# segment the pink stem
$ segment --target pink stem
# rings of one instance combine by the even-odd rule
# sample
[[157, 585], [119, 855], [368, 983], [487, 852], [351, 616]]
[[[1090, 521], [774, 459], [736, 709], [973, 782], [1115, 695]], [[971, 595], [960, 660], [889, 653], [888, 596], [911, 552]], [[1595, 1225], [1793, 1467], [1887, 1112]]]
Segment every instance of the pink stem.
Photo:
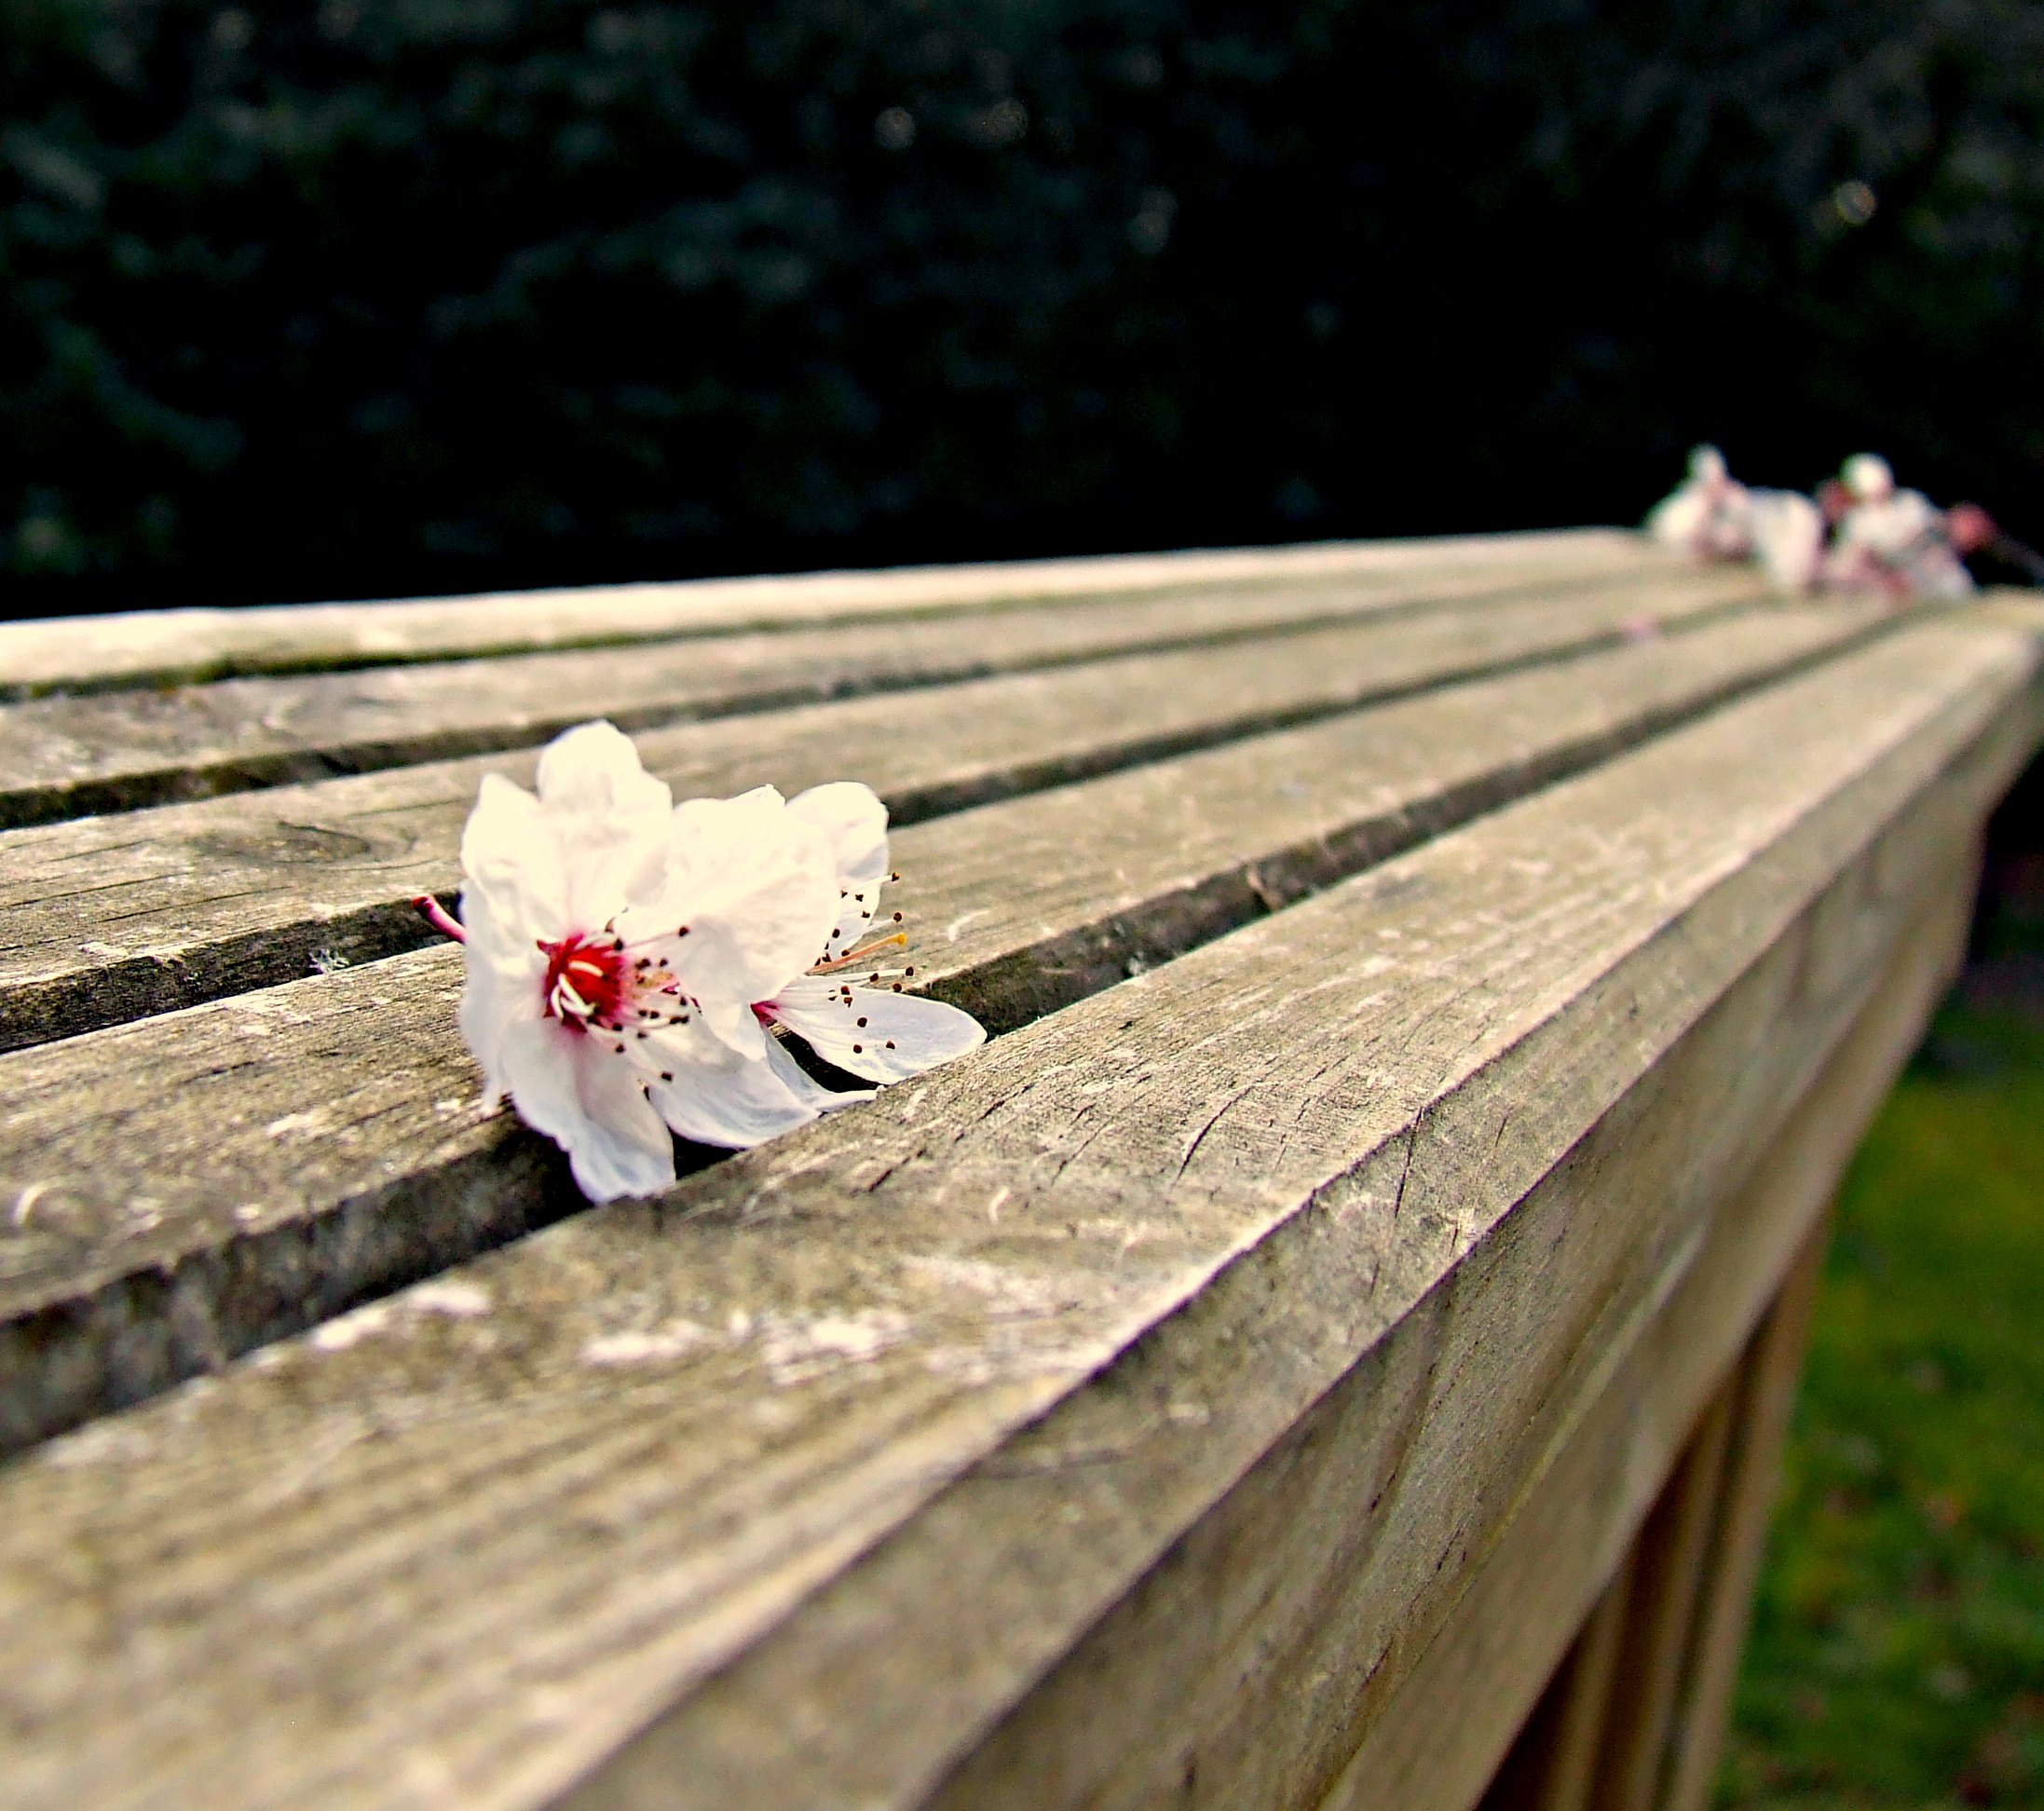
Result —
[[421, 893], [412, 899], [413, 906], [432, 927], [457, 943], [467, 943], [467, 933], [463, 925], [450, 915], [445, 910], [432, 895]]

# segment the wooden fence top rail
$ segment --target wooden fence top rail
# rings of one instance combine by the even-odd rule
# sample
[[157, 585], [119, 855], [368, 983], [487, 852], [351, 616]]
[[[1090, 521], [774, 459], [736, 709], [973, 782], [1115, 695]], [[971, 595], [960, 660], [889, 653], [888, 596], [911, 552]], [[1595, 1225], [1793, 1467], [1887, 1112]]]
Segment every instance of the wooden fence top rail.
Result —
[[1245, 582], [1257, 586], [1493, 568], [1544, 567], [1563, 578], [1640, 565], [1644, 557], [1634, 535], [1611, 528], [1561, 533], [1511, 534], [1120, 556], [603, 586], [402, 602], [144, 611], [61, 620], [0, 623], [0, 699], [142, 688], [267, 672], [314, 672], [561, 648], [630, 645], [673, 637], [832, 622], [878, 621], [1057, 600], [1182, 592]]
[[[1745, 1341], [1945, 972], [1979, 824], [2044, 734], [2044, 614], [2013, 594], [1938, 610], [1778, 600], [1743, 570], [1679, 566], [1629, 534], [1588, 532], [0, 627], [0, 1681], [12, 1804], [680, 1807], [1470, 1804], [1667, 1471], [1705, 1389]], [[699, 1164], [659, 1201], [587, 1208], [554, 1149], [478, 1097], [454, 1014], [462, 965], [405, 902], [456, 886], [459, 829], [484, 773], [528, 781], [544, 735], [607, 713], [681, 796], [861, 777], [888, 799], [917, 987], [969, 1008], [996, 1034], [981, 1051], [751, 1152]], [[1458, 1610], [1544, 1590], [1507, 1681], [1484, 1682]], [[1453, 1765], [1439, 1763], [1442, 1692], [1489, 1694]]]

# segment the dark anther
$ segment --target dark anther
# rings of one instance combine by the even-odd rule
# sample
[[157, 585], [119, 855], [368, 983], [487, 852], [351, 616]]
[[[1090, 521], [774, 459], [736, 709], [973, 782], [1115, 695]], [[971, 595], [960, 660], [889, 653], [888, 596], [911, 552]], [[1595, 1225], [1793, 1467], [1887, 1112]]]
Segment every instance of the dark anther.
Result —
[[904, 914], [898, 911], [893, 914], [893, 921], [897, 922], [902, 922], [904, 918]]
[[672, 1072], [661, 1072], [661, 1080], [664, 1083], [672, 1083], [674, 1079]]
[[856, 1024], [861, 1028], [865, 1028], [868, 1023], [867, 1017], [862, 1016], [857, 1019]]
[[863, 1054], [863, 1045], [856, 1043], [852, 1046], [853, 1054]]
[[902, 983], [897, 982], [893, 985], [893, 990], [898, 992], [903, 990]]
[[890, 1040], [886, 1042], [885, 1047], [889, 1049], [896, 1048], [894, 1041]]

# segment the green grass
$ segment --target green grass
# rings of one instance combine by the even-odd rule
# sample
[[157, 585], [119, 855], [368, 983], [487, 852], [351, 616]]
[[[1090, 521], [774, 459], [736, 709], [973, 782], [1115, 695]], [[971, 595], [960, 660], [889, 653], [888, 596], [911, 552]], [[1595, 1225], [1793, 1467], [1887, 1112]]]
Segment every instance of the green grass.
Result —
[[1819, 1811], [1874, 1806], [2044, 1805], [2044, 1021], [1947, 1008], [1870, 1135], [1844, 1188], [1778, 1508], [1720, 1786], [1721, 1805]]

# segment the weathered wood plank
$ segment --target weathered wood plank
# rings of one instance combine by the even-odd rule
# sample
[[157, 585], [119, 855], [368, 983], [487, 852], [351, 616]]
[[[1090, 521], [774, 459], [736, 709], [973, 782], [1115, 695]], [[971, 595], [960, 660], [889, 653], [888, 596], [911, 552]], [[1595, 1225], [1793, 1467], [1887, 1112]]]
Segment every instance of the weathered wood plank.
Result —
[[[472, 760], [0, 835], [0, 1051], [421, 946], [430, 938], [406, 902], [420, 892], [448, 892], [456, 882], [459, 831], [485, 770], [530, 784], [535, 756]], [[789, 790], [850, 774], [873, 783], [903, 823], [1047, 787], [1292, 718], [1311, 721], [1367, 696], [1409, 692], [1534, 656], [1565, 660], [1571, 645], [1610, 642], [1603, 606], [1574, 604], [1324, 633], [1213, 652], [1151, 658], [648, 733], [640, 743], [646, 762], [683, 796], [723, 795], [769, 782]], [[1701, 704], [1890, 626], [1879, 608], [1849, 606], [1735, 620], [1615, 664], [1563, 664], [1543, 685], [1638, 697], [1647, 711]], [[1659, 674], [1640, 692], [1628, 674]]]
[[894, 620], [998, 605], [1244, 584], [1297, 583], [1448, 568], [1549, 568], [1559, 577], [1673, 563], [1633, 532], [1586, 530], [1222, 551], [579, 588], [387, 603], [155, 611], [0, 624], [0, 699], [197, 682], [240, 674], [316, 670], [632, 642], [803, 623]]
[[[312, 676], [250, 678], [154, 692], [55, 698], [0, 707], [0, 825], [14, 826], [495, 750], [536, 747], [573, 723], [606, 715], [626, 728], [749, 714], [843, 696], [892, 692], [979, 676], [1186, 647], [1230, 648], [1247, 640], [1447, 609], [1447, 620], [1387, 645], [1381, 676], [1364, 649], [1342, 647], [1324, 685], [1303, 689], [1302, 707], [1329, 709], [1438, 670], [1464, 640], [1467, 665], [1500, 664], [1549, 647], [1612, 638], [1623, 623], [1684, 620], [1768, 595], [1757, 575], [1730, 567], [1657, 571], [1637, 572], [1530, 589], [1486, 566], [1280, 589], [1266, 586], [1113, 604], [1088, 603], [916, 622], [707, 638], [609, 650], [432, 663]], [[1227, 692], [1191, 691], [1210, 725], [1229, 722]], [[1243, 705], [1250, 721], [1272, 705]]]
[[[1262, 1579], [1229, 1597], [1227, 1555], [1198, 1541], [1127, 1601], [1181, 1634], [1180, 1663], [1258, 1605], [1357, 1644], [1322, 1704], [1403, 1677], [1393, 1631], [1437, 1617], [1504, 1509], [1472, 1476], [1533, 1477], [1691, 1261], [1719, 1183], [1749, 1166], [1865, 992], [1916, 901], [2037, 737], [2033, 644], [1957, 622], [1926, 626], [1745, 701], [1033, 1026], [865, 1108], [690, 1179], [668, 1205], [587, 1213], [431, 1287], [49, 1447], [0, 1471], [0, 1695], [18, 1739], [11, 1787], [24, 1805], [64, 1802], [535, 1804], [665, 1708], [672, 1711], [593, 1791], [655, 1777], [671, 1804], [907, 1803], [1183, 1535], [1256, 1464], [1263, 1526], [1325, 1535], [1321, 1496], [1383, 1477], [1369, 1551], [1331, 1550], [1281, 1576], [1342, 1580], [1370, 1611], [1337, 1626]], [[1236, 1768], [1345, 1719], [1276, 1707], [1235, 1662], [1113, 1673], [1121, 1726], [1177, 1730]], [[1156, 1777], [1157, 1756], [1026, 1755], [1116, 1802]], [[1306, 1460], [1342, 1405], [1378, 1432], [1315, 1480]], [[760, 1634], [911, 1515], [916, 1523], [770, 1641]], [[1013, 1773], [981, 1804], [1058, 1803]], [[995, 1461], [933, 1504], [945, 1480], [1007, 1442]], [[1176, 1589], [1210, 1605], [1181, 1624]], [[1401, 1471], [1420, 1442], [1444, 1463]]]
[[[1533, 1712], [1479, 1800], [1480, 1811], [1585, 1811], [1616, 1667], [1637, 1549], [1636, 1544], [1599, 1599]], [[1407, 1697], [1439, 1663], [1433, 1658], [1438, 1650], [1445, 1655], [1456, 1637], [1489, 1653], [1483, 1628], [1463, 1622], [1468, 1613], [1461, 1607], [1415, 1670], [1415, 1678], [1380, 1720], [1380, 1729], [1397, 1718]], [[1507, 1666], [1489, 1684], [1486, 1699], [1514, 1695], [1525, 1686]], [[1451, 1708], [1438, 1702], [1422, 1707], [1429, 1722], [1448, 1721]], [[1485, 1596], [1481, 1603], [1486, 1614], [1516, 1614]], [[1464, 1688], [1473, 1682], [1458, 1676], [1451, 1685]], [[1505, 1542], [1517, 1545], [1509, 1530]]]
[[[0, 1220], [0, 1436], [8, 1447], [124, 1402], [555, 1218], [577, 1199], [536, 1141], [467, 1110], [474, 1079], [451, 1022], [458, 959], [440, 950], [238, 995], [204, 1008], [0, 1058], [0, 1199], [17, 1203], [12, 1223]], [[1855, 619], [1792, 615], [1746, 619], [1683, 637], [1460, 688], [911, 827], [894, 840], [923, 984], [1005, 1029], [1054, 1010], [1677, 721], [1856, 632]], [[451, 879], [458, 809], [439, 817], [440, 862], [396, 875], [399, 895]], [[259, 882], [228, 873], [232, 906]]]
[[1666, 1785], [1659, 1802], [1664, 1811], [1706, 1811], [1710, 1803], [1736, 1678], [1780, 1475], [1781, 1451], [1801, 1372], [1828, 1235], [1829, 1222], [1821, 1218], [1799, 1254], [1750, 1353], [1741, 1381], [1738, 1429], [1706, 1587], [1705, 1607], [1676, 1712]]
[[[1875, 928], [1906, 918], [1924, 887], [1948, 885], [1969, 810], [1952, 797], [1919, 808], [1881, 839], [1904, 865], [1881, 906], [1872, 871], [1846, 872], [1576, 1144], [1486, 1242], [1463, 1260], [1325, 1399], [1293, 1398], [1312, 1409], [1219, 1508], [1206, 1513], [1119, 1601], [932, 1803], [949, 1810], [1008, 1811], [1042, 1804], [1151, 1807], [1192, 1802], [1232, 1806], [1312, 1804], [1441, 1623], [1465, 1575], [1560, 1450], [1701, 1246], [1710, 1207], [1752, 1164], [1886, 956]], [[1251, 1284], [1262, 1339], [1147, 1363], [1217, 1384], [1206, 1400], [1268, 1392], [1315, 1313], [1352, 1314], [1369, 1273], [1342, 1267], [1327, 1242], [1280, 1265], [1268, 1240]], [[1485, 1100], [1494, 1118], [1457, 1123], [1447, 1103], [1427, 1115], [1410, 1170], [1398, 1166], [1379, 1184], [1410, 1216], [1429, 1147], [1454, 1212], [1583, 1075], [1580, 1067], [1550, 1080], [1544, 1102]], [[1173, 1479], [1151, 1457], [1165, 1441], [1151, 1436], [1140, 1473], [1105, 1479], [1115, 1506], [1059, 1564], [1086, 1573], [1098, 1543], [1135, 1514], [1165, 1520]], [[1653, 989], [1597, 989], [1618, 1035]], [[1716, 942], [1709, 929], [1685, 923], [1680, 962]], [[1011, 1592], [1003, 1607], [1029, 1630], [1042, 1613]], [[1202, 1295], [1200, 1314], [1216, 1315], [1229, 1272]], [[1483, 1763], [1487, 1773], [1526, 1705], [1519, 1701]], [[1687, 1420], [1665, 1431], [1671, 1454], [1690, 1431]], [[1210, 1447], [1228, 1426], [1218, 1414], [1204, 1433]], [[806, 1788], [824, 1777], [804, 1754]], [[1030, 1587], [1047, 1592], [1040, 1559]]]
[[[1904, 943], [1888, 974], [1747, 1183], [1713, 1219], [1706, 1241], [1664, 1309], [1526, 1501], [1399, 1690], [1367, 1730], [1320, 1811], [1465, 1811], [1476, 1802], [1553, 1666], [1627, 1556], [1702, 1406], [1737, 1356], [1741, 1340], [1807, 1249], [1837, 1180], [1957, 965], [1968, 928], [1970, 885], [1953, 888]], [[1581, 1811], [1581, 1798], [1558, 1793], [1550, 1811]]]
[[1637, 1566], [1613, 1698], [1609, 1708], [1590, 1801], [1591, 1811], [1656, 1811], [1668, 1741], [1694, 1636], [1732, 1429], [1732, 1379], [1727, 1377], [1708, 1404], [1662, 1495], [1641, 1532]]

